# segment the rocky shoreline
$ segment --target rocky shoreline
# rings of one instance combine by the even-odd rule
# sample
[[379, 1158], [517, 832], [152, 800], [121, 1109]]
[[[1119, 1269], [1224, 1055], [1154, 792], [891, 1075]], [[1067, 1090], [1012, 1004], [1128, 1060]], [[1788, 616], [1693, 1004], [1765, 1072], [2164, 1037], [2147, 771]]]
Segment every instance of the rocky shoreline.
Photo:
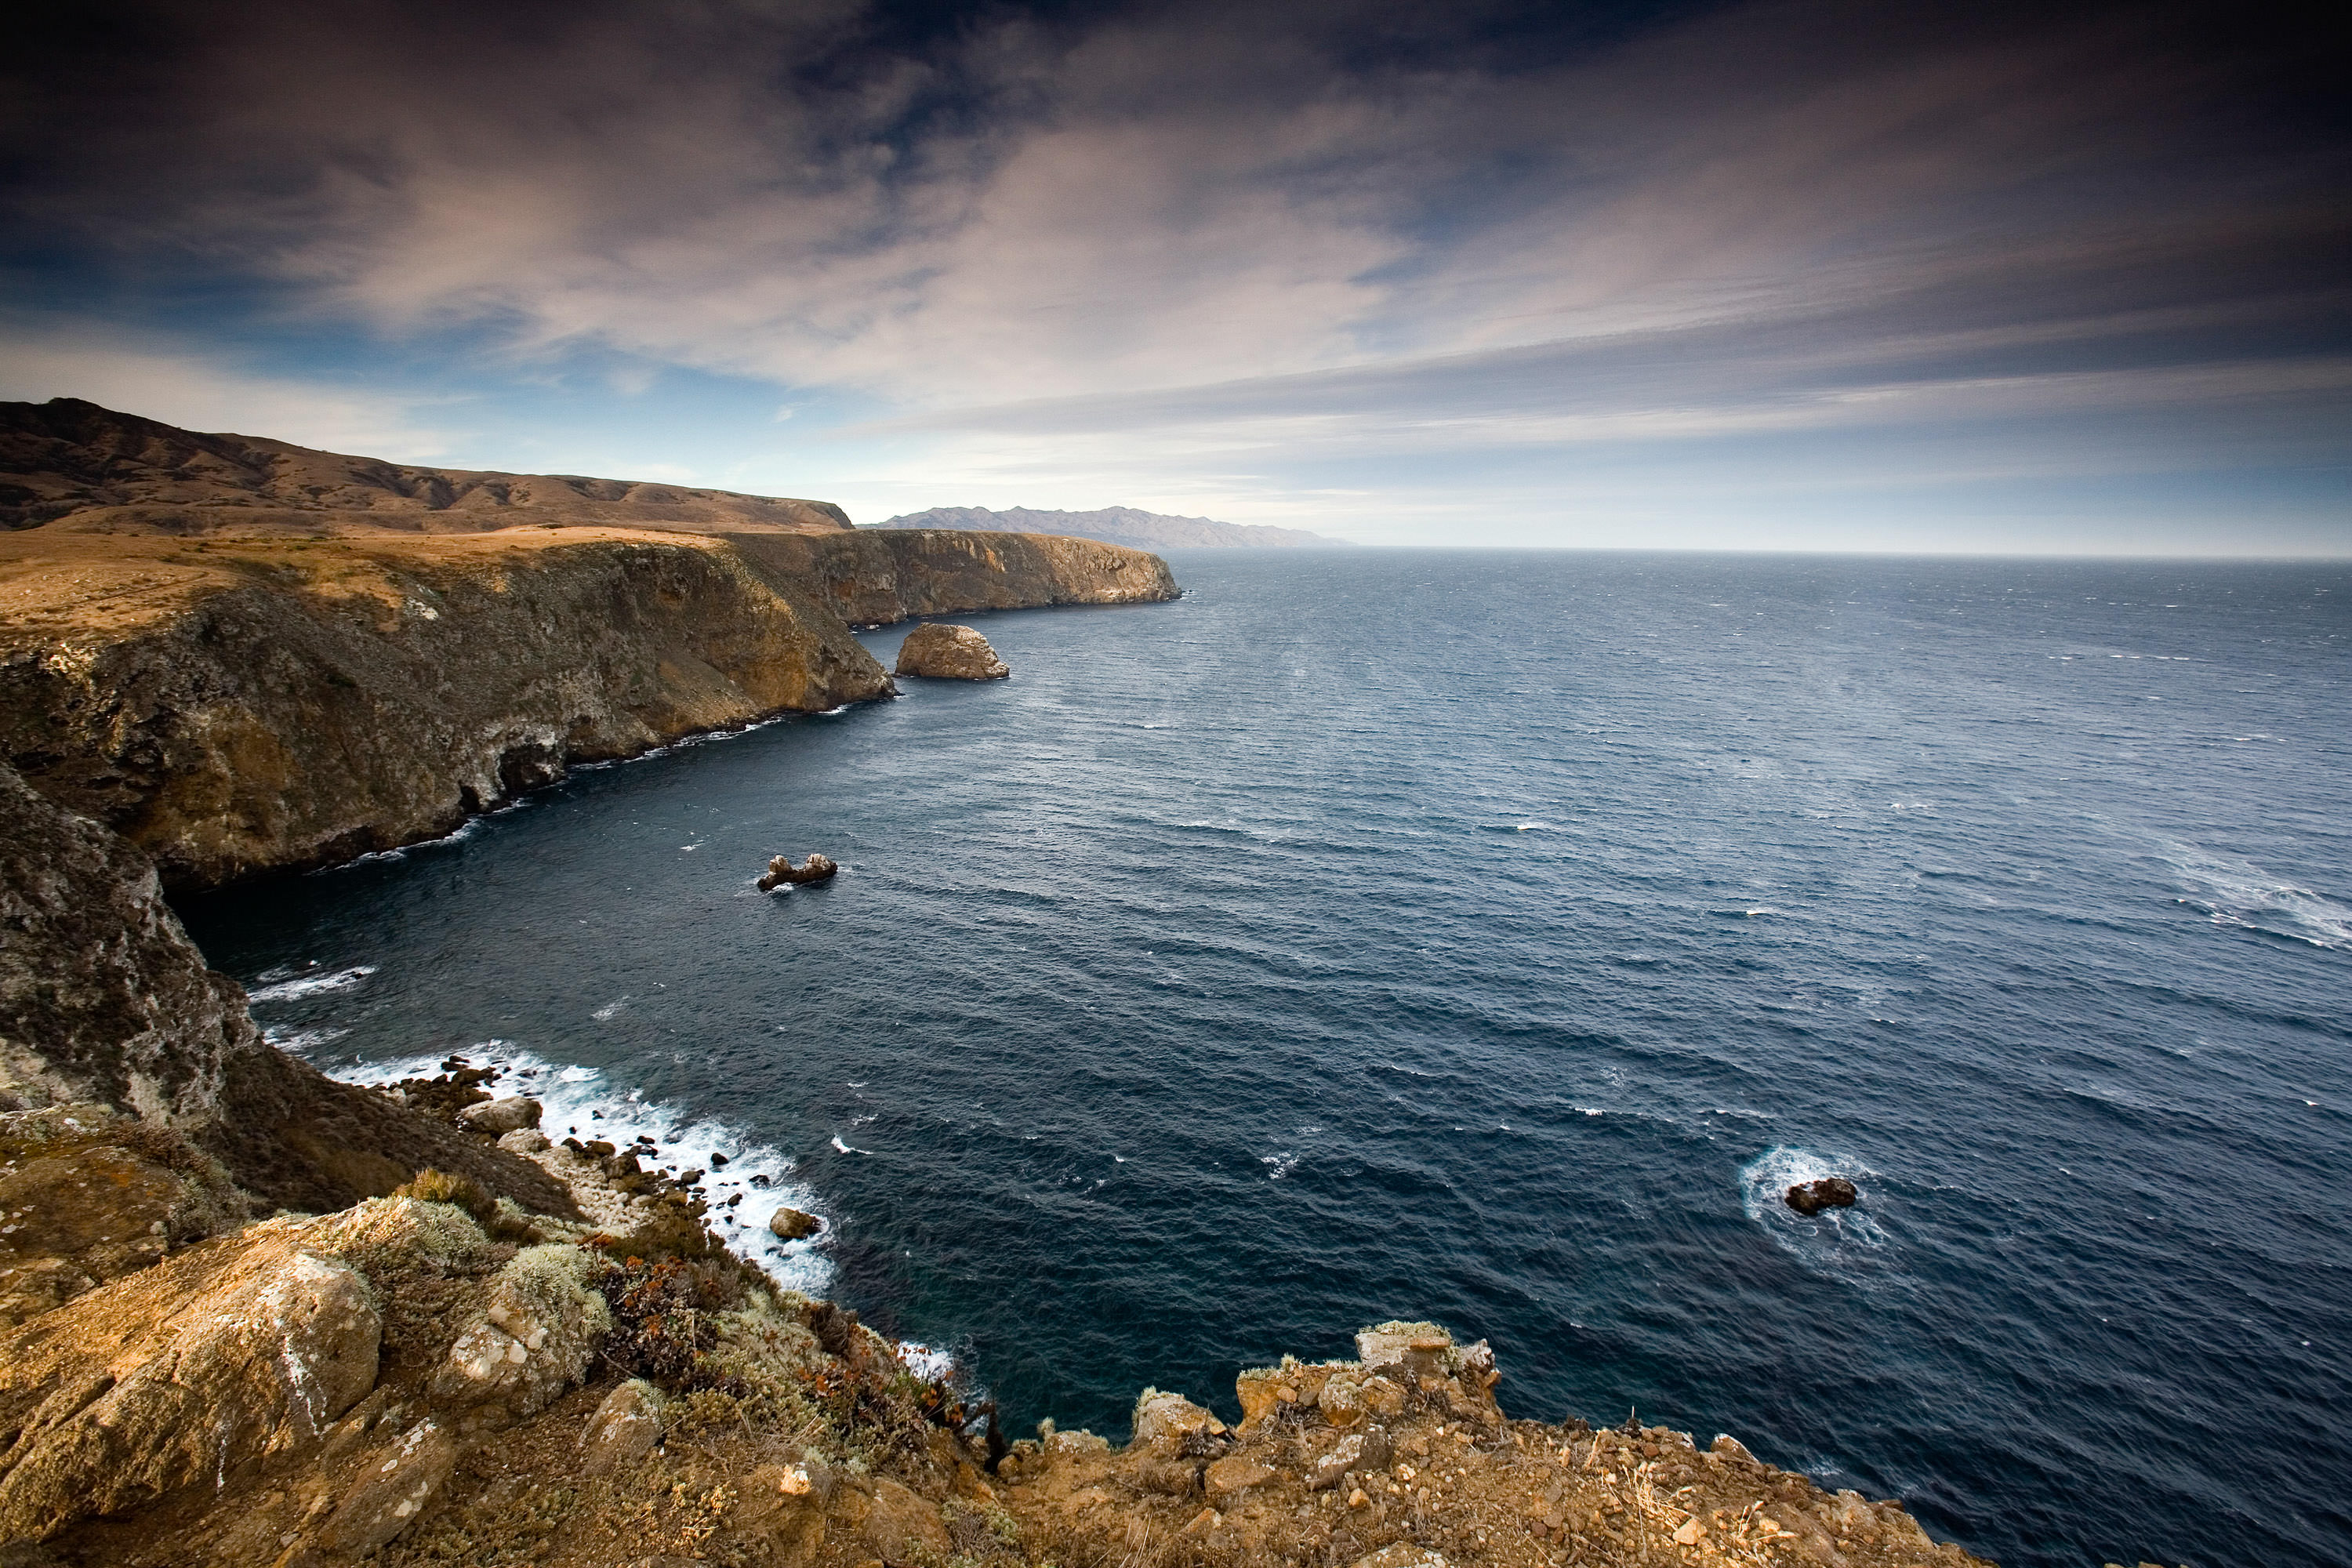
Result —
[[[471, 1563], [592, 1568], [1314, 1564], [1326, 1568], [1431, 1568], [1454, 1563], [1967, 1564], [1902, 1511], [1760, 1465], [1732, 1439], [1509, 1419], [1492, 1349], [1420, 1321], [1365, 1328], [1354, 1360], [1240, 1370], [1231, 1424], [1201, 1401], [1144, 1389], [1129, 1443], [1045, 1426], [1015, 1441], [844, 1308], [778, 1286], [719, 1241], [703, 1171], [540, 1123], [539, 1106], [467, 1060], [382, 1089], [335, 1082], [262, 1039], [236, 982], [207, 970], [163, 893], [423, 837], [583, 758], [628, 753], [695, 729], [887, 692], [846, 622], [1016, 603], [1138, 603], [1175, 592], [1157, 559], [1081, 541], [852, 535], [816, 504], [525, 476], [440, 475], [131, 422], [79, 405], [31, 423], [28, 527], [0, 540], [0, 1568]], [[412, 521], [414, 537], [320, 530], [319, 493]], [[463, 527], [467, 508], [498, 518], [525, 502], [542, 521], [527, 529]], [[674, 512], [669, 531], [611, 526], [632, 507]], [[752, 1221], [805, 1238], [815, 1220], [783, 1208]], [[563, 521], [564, 496], [599, 509], [593, 527]]]

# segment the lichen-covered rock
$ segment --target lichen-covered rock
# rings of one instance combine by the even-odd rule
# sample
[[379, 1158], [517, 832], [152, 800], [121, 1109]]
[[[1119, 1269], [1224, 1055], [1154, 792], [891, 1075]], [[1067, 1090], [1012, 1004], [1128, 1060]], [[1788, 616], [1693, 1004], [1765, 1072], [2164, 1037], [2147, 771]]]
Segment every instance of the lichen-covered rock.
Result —
[[200, 1154], [169, 1127], [145, 1122], [100, 1105], [71, 1105], [0, 1114], [0, 1328], [19, 1324], [105, 1281], [157, 1263], [172, 1248], [233, 1227], [246, 1219], [247, 1205], [215, 1163]]
[[598, 1476], [633, 1464], [649, 1453], [661, 1438], [666, 1401], [658, 1389], [644, 1379], [632, 1379], [620, 1384], [601, 1403], [583, 1427], [580, 1442], [584, 1472]]
[[1172, 1450], [1188, 1437], [1223, 1431], [1223, 1424], [1209, 1411], [1179, 1394], [1147, 1388], [1139, 1396], [1133, 1415], [1134, 1445]]
[[1009, 677], [1009, 668], [976, 629], [964, 626], [934, 623], [918, 626], [907, 636], [897, 657], [896, 674], [911, 677], [973, 680], [1001, 679]]
[[436, 1396], [461, 1405], [493, 1405], [516, 1418], [537, 1411], [580, 1379], [611, 1321], [609, 1307], [590, 1283], [595, 1260], [581, 1247], [550, 1243], [516, 1254], [491, 1282], [482, 1315], [461, 1331], [431, 1385]]
[[196, 1482], [226, 1476], [252, 1461], [311, 1447], [375, 1382], [382, 1324], [369, 1284], [350, 1263], [295, 1247], [283, 1230], [213, 1269], [157, 1268], [115, 1282], [0, 1341], [0, 1429], [16, 1433], [0, 1477], [0, 1540], [42, 1539], [81, 1518], [121, 1511]]

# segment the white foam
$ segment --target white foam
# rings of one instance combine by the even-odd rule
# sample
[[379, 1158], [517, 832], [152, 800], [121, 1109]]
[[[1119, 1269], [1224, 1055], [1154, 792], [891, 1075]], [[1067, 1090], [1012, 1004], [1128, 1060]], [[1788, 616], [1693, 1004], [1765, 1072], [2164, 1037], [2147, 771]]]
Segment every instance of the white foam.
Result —
[[1299, 1163], [1299, 1157], [1288, 1152], [1279, 1152], [1274, 1154], [1261, 1157], [1261, 1163], [1270, 1167], [1269, 1179], [1279, 1180], [1296, 1169]]
[[623, 997], [608, 1003], [593, 1010], [590, 1016], [593, 1020], [601, 1022], [609, 1021], [619, 1015], [625, 1008], [628, 998]]
[[[527, 1094], [542, 1104], [541, 1130], [551, 1138], [604, 1139], [626, 1149], [643, 1133], [658, 1141], [659, 1153], [646, 1160], [649, 1169], [704, 1169], [700, 1190], [711, 1205], [707, 1222], [733, 1252], [761, 1267], [782, 1287], [821, 1296], [835, 1277], [834, 1262], [821, 1243], [833, 1228], [834, 1221], [815, 1191], [795, 1177], [795, 1162], [782, 1151], [751, 1138], [721, 1121], [644, 1097], [642, 1089], [619, 1090], [598, 1068], [553, 1061], [495, 1038], [458, 1052], [475, 1066], [501, 1068], [504, 1073], [490, 1088], [495, 1094]], [[440, 1056], [371, 1061], [333, 1069], [348, 1081], [377, 1085], [439, 1073]], [[783, 1205], [812, 1213], [824, 1225], [818, 1236], [790, 1242], [775, 1236], [766, 1222]], [[711, 1165], [713, 1152], [729, 1155], [725, 1167]]]
[[[1765, 1152], [1740, 1171], [1742, 1206], [1748, 1220], [1764, 1229], [1776, 1244], [1811, 1268], [1859, 1284], [1885, 1272], [1891, 1239], [1870, 1212], [1871, 1184], [1878, 1173], [1856, 1159], [1798, 1146], [1780, 1145]], [[1808, 1217], [1787, 1206], [1786, 1193], [1790, 1186], [1839, 1175], [1853, 1182], [1860, 1192], [1861, 1205], [1851, 1208], [1829, 1208]]]
[[1545, 831], [1553, 830], [1553, 825], [1547, 822], [1536, 821], [1517, 823], [1515, 829], [1519, 832]]
[[347, 1035], [350, 1030], [340, 1027], [325, 1027], [311, 1029], [296, 1029], [283, 1025], [268, 1025], [262, 1028], [264, 1041], [283, 1051], [296, 1055], [304, 1055]]
[[357, 965], [329, 973], [298, 973], [286, 969], [272, 970], [258, 977], [265, 984], [248, 992], [248, 1003], [266, 1004], [292, 1000], [357, 985], [378, 971], [374, 965]]
[[951, 1353], [912, 1340], [901, 1340], [897, 1342], [897, 1349], [901, 1360], [915, 1375], [927, 1381], [946, 1380], [955, 1370], [955, 1362]]

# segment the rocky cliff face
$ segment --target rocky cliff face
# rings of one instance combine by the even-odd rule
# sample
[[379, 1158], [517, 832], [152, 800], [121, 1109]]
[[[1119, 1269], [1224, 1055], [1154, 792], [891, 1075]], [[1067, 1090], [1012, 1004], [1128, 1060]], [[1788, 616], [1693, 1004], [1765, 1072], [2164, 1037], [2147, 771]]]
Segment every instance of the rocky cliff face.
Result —
[[407, 1116], [383, 1096], [333, 1081], [261, 1040], [235, 981], [209, 970], [166, 903], [148, 857], [94, 822], [60, 808], [0, 763], [0, 1111], [36, 1120], [0, 1127], [0, 1181], [20, 1217], [0, 1254], [0, 1269], [51, 1270], [43, 1259], [78, 1258], [100, 1241], [122, 1243], [130, 1233], [93, 1224], [51, 1237], [45, 1251], [29, 1251], [27, 1215], [69, 1208], [87, 1221], [101, 1218], [84, 1159], [24, 1152], [19, 1145], [73, 1142], [40, 1114], [81, 1108], [74, 1138], [112, 1148], [120, 1140], [98, 1135], [110, 1112], [129, 1113], [193, 1149], [194, 1164], [164, 1146], [129, 1155], [100, 1188], [119, 1198], [145, 1183], [167, 1210], [178, 1170], [213, 1158], [265, 1214], [277, 1207], [331, 1209], [393, 1190], [427, 1165], [466, 1173], [492, 1192], [558, 1212], [572, 1212], [563, 1189], [537, 1168], [425, 1119]]
[[1036, 534], [966, 532], [933, 530], [894, 530], [813, 536], [730, 536], [746, 557], [779, 585], [800, 585], [851, 625], [887, 625], [905, 618], [978, 610], [1062, 605], [1124, 605], [1173, 600], [1181, 593], [1166, 563], [1154, 555], [1092, 540]]
[[525, 531], [396, 544], [360, 539], [263, 542], [81, 540], [40, 530], [0, 541], [0, 745], [40, 792], [104, 823], [151, 853], [173, 888], [211, 885], [257, 872], [318, 865], [447, 832], [471, 813], [559, 775], [571, 762], [629, 755], [687, 733], [889, 695], [888, 677], [833, 615], [779, 593], [722, 541], [591, 530]]
[[559, 776], [573, 763], [625, 757], [688, 734], [891, 695], [890, 679], [848, 627], [954, 610], [1135, 603], [1176, 597], [1174, 580], [1156, 557], [1086, 540], [934, 531], [857, 532], [821, 504], [584, 479], [417, 469], [243, 437], [200, 435], [62, 399], [0, 408], [0, 752], [40, 794], [100, 821], [146, 850], [173, 890], [331, 862], [446, 833], [473, 813]]

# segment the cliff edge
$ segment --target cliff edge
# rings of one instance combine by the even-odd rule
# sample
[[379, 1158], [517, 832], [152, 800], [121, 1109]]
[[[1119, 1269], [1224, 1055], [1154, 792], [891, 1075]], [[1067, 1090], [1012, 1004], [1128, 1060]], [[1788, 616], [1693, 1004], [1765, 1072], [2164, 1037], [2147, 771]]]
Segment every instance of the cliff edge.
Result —
[[950, 611], [1166, 601], [1179, 591], [1159, 558], [1088, 541], [943, 532], [863, 535], [821, 504], [596, 480], [406, 468], [241, 437], [205, 436], [65, 400], [0, 405], [0, 490], [19, 526], [0, 535], [0, 754], [45, 796], [106, 825], [146, 851], [174, 891], [333, 862], [448, 833], [467, 817], [586, 763], [630, 756], [688, 734], [892, 696], [892, 681], [849, 628]]

